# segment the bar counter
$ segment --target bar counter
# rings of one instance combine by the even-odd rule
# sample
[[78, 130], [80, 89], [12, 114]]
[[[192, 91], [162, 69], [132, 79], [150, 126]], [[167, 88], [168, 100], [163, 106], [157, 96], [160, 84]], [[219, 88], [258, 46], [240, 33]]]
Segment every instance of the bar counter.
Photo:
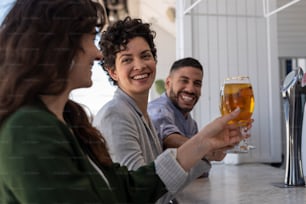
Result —
[[284, 187], [283, 182], [284, 184], [285, 169], [273, 167], [271, 165], [261, 164], [253, 164], [231, 165], [217, 163], [213, 165], [208, 178], [204, 178], [198, 179], [185, 188], [177, 197], [180, 204], [250, 204], [261, 204], [265, 203], [274, 204], [306, 204], [306, 187]]

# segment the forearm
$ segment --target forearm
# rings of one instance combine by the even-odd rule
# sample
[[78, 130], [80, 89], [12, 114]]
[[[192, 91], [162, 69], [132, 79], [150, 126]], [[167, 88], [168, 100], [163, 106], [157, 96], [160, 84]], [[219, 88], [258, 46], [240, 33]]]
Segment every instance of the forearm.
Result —
[[156, 172], [159, 176], [171, 194], [174, 194], [180, 190], [181, 188], [185, 183], [188, 177], [189, 173], [189, 172], [185, 171], [180, 164], [177, 159], [177, 149], [167, 149], [155, 159], [154, 164], [155, 162]]
[[211, 147], [209, 146], [207, 142], [204, 141], [203, 137], [197, 134], [195, 136], [190, 139], [177, 149], [177, 159], [180, 164], [185, 171], [188, 171], [200, 160], [209, 152]]
[[173, 134], [172, 134], [166, 137], [163, 141], [164, 148], [177, 148], [179, 147], [186, 142], [189, 138], [186, 137], [176, 133], [175, 133]]
[[210, 170], [211, 166], [209, 162], [201, 161], [199, 161], [187, 172], [178, 161], [177, 149], [173, 149], [169, 148], [160, 155], [157, 158], [154, 162], [155, 162], [156, 172], [164, 183], [170, 193], [174, 195], [175, 194], [187, 185], [192, 181], [197, 178], [205, 172], [207, 172]]

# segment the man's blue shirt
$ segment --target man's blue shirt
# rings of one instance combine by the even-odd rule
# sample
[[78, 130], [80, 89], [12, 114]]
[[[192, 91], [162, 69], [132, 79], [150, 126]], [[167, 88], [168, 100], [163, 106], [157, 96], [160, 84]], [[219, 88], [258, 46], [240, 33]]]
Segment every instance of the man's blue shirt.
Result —
[[182, 113], [171, 101], [164, 92], [161, 96], [156, 99], [151, 101], [148, 106], [148, 112], [151, 119], [157, 131], [158, 135], [162, 140], [171, 134], [176, 133], [180, 134], [189, 138], [196, 134], [198, 131], [198, 127], [196, 122], [189, 113], [186, 118]]

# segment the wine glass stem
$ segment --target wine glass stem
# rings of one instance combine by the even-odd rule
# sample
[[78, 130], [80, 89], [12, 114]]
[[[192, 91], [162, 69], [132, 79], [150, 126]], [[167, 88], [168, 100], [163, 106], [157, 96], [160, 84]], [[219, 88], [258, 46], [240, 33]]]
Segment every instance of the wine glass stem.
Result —
[[252, 145], [248, 143], [248, 139], [251, 135], [250, 134], [250, 129], [245, 126], [240, 126], [240, 130], [243, 137], [244, 137], [243, 142], [248, 149], [255, 149], [255, 146]]

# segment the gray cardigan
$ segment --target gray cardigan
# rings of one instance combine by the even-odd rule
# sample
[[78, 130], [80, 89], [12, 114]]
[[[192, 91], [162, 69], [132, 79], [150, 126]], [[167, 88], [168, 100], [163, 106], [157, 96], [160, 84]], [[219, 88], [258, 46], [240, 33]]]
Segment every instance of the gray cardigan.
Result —
[[[101, 132], [108, 144], [110, 153], [113, 160], [114, 161], [126, 166], [130, 169], [136, 169], [155, 160], [162, 152], [162, 147], [159, 139], [151, 121], [148, 124], [137, 106], [134, 100], [119, 88], [115, 92], [113, 99], [104, 105], [99, 111], [95, 117], [93, 123]], [[188, 178], [184, 186], [185, 186], [192, 181], [204, 173], [210, 171], [211, 165], [204, 161], [200, 161], [189, 173]], [[164, 197], [165, 201], [169, 198]]]

